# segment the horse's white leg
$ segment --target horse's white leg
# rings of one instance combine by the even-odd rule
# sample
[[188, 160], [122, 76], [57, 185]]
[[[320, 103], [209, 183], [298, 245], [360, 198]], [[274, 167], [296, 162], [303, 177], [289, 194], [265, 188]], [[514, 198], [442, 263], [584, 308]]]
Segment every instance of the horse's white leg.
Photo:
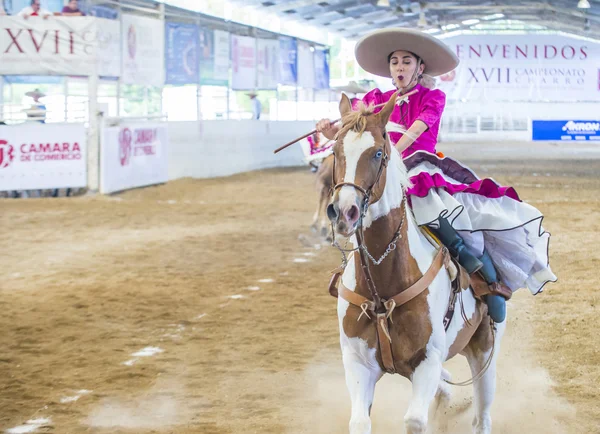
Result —
[[428, 410], [439, 386], [442, 372], [442, 356], [440, 350], [432, 346], [428, 346], [427, 356], [416, 369], [412, 377], [412, 397], [410, 405], [404, 419], [407, 434], [424, 434], [427, 428]]
[[[473, 421], [473, 432], [476, 434], [490, 434], [492, 431], [492, 421], [490, 411], [496, 391], [496, 363], [500, 350], [500, 342], [506, 326], [506, 320], [502, 324], [496, 324], [495, 351], [490, 365], [488, 369], [482, 377], [474, 383], [474, 393], [475, 415]], [[479, 350], [476, 345], [470, 345], [465, 350], [472, 374], [474, 376], [480, 373], [485, 364], [488, 360], [492, 349], [485, 351]]]
[[451, 398], [451, 389], [449, 384], [444, 380], [451, 380], [451, 375], [446, 369], [442, 368], [441, 376], [435, 397], [435, 408], [436, 412], [439, 410], [448, 406]]
[[377, 382], [381, 377], [383, 372], [378, 365], [374, 357], [374, 349], [372, 360], [366, 360], [365, 355], [357, 352], [352, 348], [349, 347], [342, 348], [343, 362], [345, 370], [346, 383], [350, 394], [352, 407], [349, 429], [350, 434], [371, 434], [371, 425], [370, 412], [373, 401], [375, 386]]

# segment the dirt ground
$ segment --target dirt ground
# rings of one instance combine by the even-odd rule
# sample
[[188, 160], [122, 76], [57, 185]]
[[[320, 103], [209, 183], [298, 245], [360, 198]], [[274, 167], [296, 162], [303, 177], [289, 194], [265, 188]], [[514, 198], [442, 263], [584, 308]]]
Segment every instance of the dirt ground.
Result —
[[[340, 358], [335, 302], [327, 293], [328, 272], [339, 264], [339, 255], [307, 230], [316, 204], [313, 174], [304, 169], [262, 171], [213, 180], [183, 180], [112, 196], [0, 200], [0, 431], [51, 433], [346, 433], [350, 407]], [[493, 411], [495, 433], [600, 433], [600, 296], [595, 272], [600, 266], [598, 243], [600, 200], [600, 160], [471, 162], [476, 171], [516, 187], [522, 197], [545, 212], [545, 228], [553, 234], [550, 257], [559, 281], [534, 298], [523, 289], [510, 301], [508, 326], [498, 367], [498, 392]], [[410, 383], [398, 377], [386, 376], [378, 387], [373, 409], [374, 433], [404, 432], [402, 420], [410, 395]], [[470, 388], [456, 389], [451, 408], [435, 417], [431, 432], [469, 433], [472, 410]], [[466, 361], [461, 356], [447, 365], [457, 380], [469, 377]]]

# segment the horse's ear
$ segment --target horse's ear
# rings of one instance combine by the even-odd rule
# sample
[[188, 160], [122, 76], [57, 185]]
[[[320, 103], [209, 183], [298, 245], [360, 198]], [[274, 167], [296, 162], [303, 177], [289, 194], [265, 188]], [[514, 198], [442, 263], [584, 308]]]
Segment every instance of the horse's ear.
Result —
[[391, 114], [394, 109], [398, 92], [398, 91], [393, 94], [389, 100], [378, 114], [379, 114], [380, 123], [383, 127], [384, 126], [388, 123], [389, 118]]
[[340, 113], [342, 117], [343, 117], [352, 110], [352, 106], [350, 100], [346, 94], [342, 93], [342, 95], [339, 106]]

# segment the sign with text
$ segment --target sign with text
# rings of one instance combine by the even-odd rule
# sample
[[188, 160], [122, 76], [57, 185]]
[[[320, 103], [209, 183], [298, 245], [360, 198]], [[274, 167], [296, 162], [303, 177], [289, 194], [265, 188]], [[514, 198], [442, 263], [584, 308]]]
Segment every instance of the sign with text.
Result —
[[83, 187], [87, 186], [86, 163], [86, 131], [83, 124], [22, 124], [14, 126], [0, 126], [0, 191], [78, 187]]
[[524, 35], [461, 35], [442, 40], [456, 53], [460, 60], [460, 65], [453, 71], [440, 77], [438, 87], [446, 92], [449, 99], [509, 101], [600, 101], [600, 44], [587, 40], [559, 35], [536, 34]]
[[46, 19], [39, 17], [31, 17], [27, 20], [19, 17], [7, 16], [0, 16], [0, 75], [91, 75], [95, 73], [104, 76], [118, 76], [120, 72], [120, 65], [112, 59], [118, 58], [115, 50], [120, 39], [120, 31], [119, 24], [111, 21], [92, 17], [53, 17]]
[[600, 144], [600, 120], [591, 121], [579, 120], [532, 120], [532, 138], [534, 141], [538, 140], [561, 141], [596, 141]]
[[103, 128], [101, 136], [101, 158], [100, 165], [101, 169], [100, 186], [101, 193], [105, 194], [137, 187], [163, 183], [168, 181], [168, 132], [166, 123], [150, 123], [146, 124], [124, 124], [118, 127]]

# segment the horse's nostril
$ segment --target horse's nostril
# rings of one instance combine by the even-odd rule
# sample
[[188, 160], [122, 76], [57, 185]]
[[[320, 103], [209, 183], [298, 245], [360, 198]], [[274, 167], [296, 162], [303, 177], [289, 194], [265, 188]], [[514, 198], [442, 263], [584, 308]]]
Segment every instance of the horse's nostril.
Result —
[[351, 223], [353, 223], [357, 221], [359, 216], [359, 210], [357, 206], [353, 205], [346, 211], [345, 215], [347, 220]]
[[338, 218], [338, 208], [333, 203], [327, 206], [327, 215], [330, 221], [336, 221]]

